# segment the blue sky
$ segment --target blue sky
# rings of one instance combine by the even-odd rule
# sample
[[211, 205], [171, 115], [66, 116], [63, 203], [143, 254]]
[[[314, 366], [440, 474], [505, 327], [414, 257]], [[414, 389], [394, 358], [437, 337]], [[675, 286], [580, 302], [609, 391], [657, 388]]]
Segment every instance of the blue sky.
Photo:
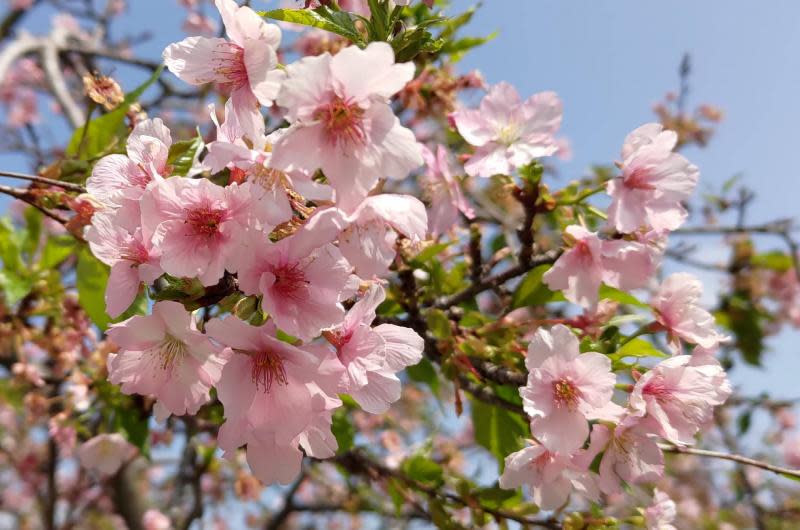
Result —
[[[796, 201], [800, 194], [800, 170], [794, 158], [800, 147], [800, 3], [788, 0], [770, 2], [770, 8], [745, 0], [674, 0], [668, 3], [621, 0], [566, 1], [562, 0], [487, 0], [467, 30], [474, 35], [500, 31], [497, 39], [467, 56], [461, 63], [461, 69], [479, 68], [489, 83], [505, 80], [515, 84], [523, 96], [542, 90], [556, 90], [565, 102], [564, 132], [571, 140], [575, 158], [560, 166], [563, 180], [580, 177], [591, 163], [606, 163], [616, 158], [624, 135], [637, 126], [653, 119], [652, 105], [677, 86], [677, 68], [683, 52], [690, 52], [693, 63], [690, 104], [709, 102], [724, 108], [726, 116], [708, 150], [689, 149], [686, 154], [701, 170], [701, 186], [716, 186], [736, 173], [743, 173], [742, 182], [759, 193], [751, 212], [751, 223], [796, 214]], [[151, 31], [153, 39], [137, 48], [141, 54], [156, 58], [166, 44], [184, 37], [180, 29], [183, 13], [176, 0], [130, 0], [130, 12], [115, 29], [118, 33]], [[800, 368], [799, 333], [791, 331], [772, 342], [775, 351], [767, 356], [768, 371], [748, 370], [734, 375], [753, 394], [769, 386], [777, 396], [794, 397], [795, 380], [784, 374], [796, 374]], [[145, 78], [141, 71], [119, 68], [116, 73], [128, 91]], [[36, 33], [46, 30], [50, 23], [48, 15], [28, 19], [24, 25]], [[14, 157], [0, 154], [0, 168], [28, 170]], [[456, 0], [451, 14], [471, 5], [472, 1]], [[276, 7], [277, 1], [253, 1], [254, 8]], [[724, 259], [717, 246], [709, 246], [710, 259]], [[718, 287], [714, 277], [702, 276], [709, 291]], [[781, 243], [764, 240], [765, 249]]]

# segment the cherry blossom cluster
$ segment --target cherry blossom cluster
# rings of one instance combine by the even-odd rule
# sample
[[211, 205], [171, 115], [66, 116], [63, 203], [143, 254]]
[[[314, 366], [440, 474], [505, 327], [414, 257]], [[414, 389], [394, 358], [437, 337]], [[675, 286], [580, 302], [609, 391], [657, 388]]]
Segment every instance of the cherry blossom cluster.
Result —
[[[282, 30], [233, 0], [216, 0], [228, 38], [191, 37], [167, 47], [163, 56], [169, 70], [192, 85], [217, 84], [229, 97], [223, 108], [208, 107], [217, 134], [195, 158], [186, 176], [175, 174], [170, 164], [171, 132], [159, 118], [140, 120], [127, 139], [127, 153], [104, 156], [95, 166], [86, 186], [97, 207], [85, 236], [95, 256], [112, 268], [105, 297], [108, 315], [117, 319], [131, 306], [142, 288], [163, 281], [194, 281], [207, 288], [232, 280], [241, 299], [259, 311], [206, 314], [203, 321], [177, 301], [157, 300], [148, 313], [112, 325], [107, 334], [120, 349], [108, 357], [109, 380], [127, 393], [154, 397], [156, 419], [195, 414], [216, 395], [226, 416], [218, 434], [218, 444], [229, 456], [245, 445], [248, 465], [262, 482], [288, 484], [298, 475], [303, 454], [320, 459], [334, 457], [338, 443], [331, 431], [332, 415], [346, 393], [367, 413], [382, 414], [401, 396], [399, 372], [422, 359], [424, 339], [410, 328], [375, 321], [398, 250], [447, 234], [460, 219], [477, 215], [462, 190], [457, 163], [444, 145], [425, 147], [399, 119], [390, 102], [414, 77], [414, 63], [397, 63], [391, 45], [380, 42], [302, 58], [285, 66], [277, 62]], [[507, 457], [501, 488], [530, 487], [535, 502], [543, 509], [557, 509], [573, 491], [591, 500], [621, 492], [622, 484], [651, 482], [663, 475], [664, 463], [659, 441], [688, 446], [732, 389], [713, 353], [726, 338], [716, 331], [713, 316], [700, 305], [701, 283], [690, 275], [677, 272], [651, 291], [652, 322], [640, 333], [665, 332], [672, 355], [642, 373], [583, 346], [575, 332], [563, 324], [535, 331], [524, 360], [529, 376], [520, 393], [532, 436], [526, 448]], [[563, 228], [565, 249], [543, 277], [544, 284], [591, 314], [597, 314], [603, 284], [625, 292], [653, 286], [669, 232], [678, 229], [688, 216], [683, 204], [697, 186], [698, 169], [676, 152], [677, 134], [649, 123], [630, 133], [624, 142], [618, 176], [604, 185], [611, 200], [605, 226], [594, 232], [581, 221]], [[450, 116], [453, 127], [473, 150], [463, 166], [467, 176], [481, 178], [513, 174], [565, 149], [558, 137], [563, 105], [555, 92], [541, 92], [523, 101], [512, 86], [502, 82], [492, 87], [476, 109], [460, 108]], [[382, 192], [387, 181], [401, 181], [424, 165], [421, 181], [430, 209], [413, 196]], [[645, 516], [668, 526], [675, 504], [659, 492]], [[268, 131], [262, 108], [284, 119], [285, 126]], [[83, 448], [83, 453], [120, 441], [105, 438]], [[618, 383], [617, 371], [632, 376], [632, 384]], [[601, 454], [598, 472], [590, 465]]]
[[[693, 444], [695, 435], [711, 419], [714, 407], [722, 404], [733, 391], [721, 366], [711, 355], [726, 338], [716, 330], [713, 316], [701, 306], [702, 284], [690, 274], [678, 273], [668, 276], [656, 290], [650, 304], [655, 319], [646, 332], [666, 331], [673, 356], [657, 364], [643, 375], [634, 370], [635, 385], [628, 389], [624, 408], [613, 401], [617, 379], [610, 356], [591, 351], [581, 353], [578, 337], [563, 324], [548, 331], [540, 327], [529, 346], [526, 361], [528, 384], [520, 390], [533, 437], [528, 448], [508, 456], [500, 485], [509, 488], [529, 485], [536, 503], [545, 509], [556, 509], [575, 491], [592, 500], [598, 500], [600, 491], [607, 494], [621, 493], [621, 483], [652, 482], [663, 475], [663, 456], [657, 440], [683, 445]], [[606, 238], [578, 223], [564, 228], [566, 249], [542, 279], [549, 287], [590, 312], [597, 311], [600, 288], [603, 284], [628, 292], [649, 285], [658, 268], [668, 232], [679, 228], [688, 215], [682, 204], [690, 196], [698, 180], [698, 169], [675, 151], [677, 135], [658, 124], [647, 124], [630, 133], [623, 144], [620, 176], [609, 181], [605, 188], [611, 198]], [[538, 94], [522, 102], [513, 87], [503, 84], [495, 86], [481, 102], [479, 109], [457, 112], [453, 118], [460, 134], [477, 149], [465, 166], [468, 174], [485, 177], [499, 173], [506, 174], [558, 149], [552, 137], [560, 121], [560, 105], [555, 94]], [[588, 468], [602, 451], [598, 476]], [[683, 354], [683, 343], [695, 345], [690, 354]]]
[[[107, 155], [96, 164], [86, 187], [99, 205], [86, 235], [94, 254], [112, 268], [105, 297], [109, 316], [119, 317], [139, 294], [141, 284], [150, 285], [163, 276], [200, 281], [203, 286], [213, 286], [234, 273], [242, 295], [256, 299], [269, 320], [258, 326], [232, 315], [215, 317], [202, 324], [177, 301], [157, 301], [147, 316], [134, 316], [109, 328], [108, 335], [121, 348], [108, 359], [109, 379], [127, 393], [154, 397], [156, 418], [195, 413], [209, 400], [212, 387], [223, 406], [226, 420], [219, 432], [219, 446], [228, 453], [246, 444], [248, 462], [261, 481], [289, 483], [299, 472], [302, 454], [324, 459], [335, 455], [336, 440], [331, 433], [331, 413], [343, 404], [337, 394], [348, 393], [366, 412], [381, 413], [400, 397], [399, 371], [420, 361], [423, 339], [410, 329], [390, 324], [372, 325], [385, 294], [382, 280], [394, 260], [398, 237], [417, 243], [426, 237], [428, 221], [424, 204], [410, 195], [369, 194], [381, 178], [403, 179], [423, 162], [423, 150], [411, 131], [400, 124], [388, 101], [413, 77], [412, 63], [396, 64], [390, 45], [376, 42], [362, 50], [351, 46], [334, 56], [307, 57], [278, 70], [276, 51], [281, 39], [281, 29], [231, 0], [216, 0], [229, 39], [193, 37], [169, 46], [163, 54], [167, 65], [180, 79], [193, 84], [218, 83], [231, 92], [216, 137], [190, 174], [222, 175], [223, 186], [215, 178], [174, 176], [168, 160], [172, 138], [169, 130], [158, 117], [139, 122], [128, 139], [127, 154]], [[290, 126], [267, 134], [260, 107], [277, 105]], [[318, 170], [325, 174], [325, 184], [313, 178]]]

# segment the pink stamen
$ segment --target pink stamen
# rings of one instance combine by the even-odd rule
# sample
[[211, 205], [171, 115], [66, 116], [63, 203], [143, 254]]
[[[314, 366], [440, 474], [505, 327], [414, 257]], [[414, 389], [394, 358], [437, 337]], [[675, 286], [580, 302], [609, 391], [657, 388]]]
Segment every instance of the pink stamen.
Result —
[[211, 58], [213, 71], [218, 75], [217, 82], [223, 84], [230, 85], [231, 89], [236, 89], [249, 84], [249, 80], [244, 60], [244, 49], [234, 43], [228, 42], [218, 46], [214, 51]]
[[262, 388], [265, 393], [269, 392], [274, 382], [284, 386], [288, 384], [287, 374], [283, 363], [283, 359], [276, 353], [269, 351], [263, 352], [251, 355], [251, 379], [257, 388]]
[[335, 96], [330, 102], [316, 109], [313, 114], [313, 118], [320, 121], [325, 129], [329, 143], [334, 145], [343, 144], [360, 144], [364, 143], [366, 136], [363, 123], [364, 111], [361, 107], [339, 97]]

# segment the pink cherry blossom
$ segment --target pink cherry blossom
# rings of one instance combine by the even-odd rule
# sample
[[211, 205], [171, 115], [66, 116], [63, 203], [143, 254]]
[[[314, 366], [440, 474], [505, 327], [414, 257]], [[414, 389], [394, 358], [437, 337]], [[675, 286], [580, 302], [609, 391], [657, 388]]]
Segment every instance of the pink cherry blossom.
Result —
[[333, 364], [309, 351], [295, 347], [276, 338], [276, 325], [270, 321], [259, 327], [251, 326], [233, 316], [222, 319], [212, 319], [207, 325], [208, 334], [226, 347], [225, 355], [229, 357], [217, 387], [219, 398], [224, 407], [226, 420], [220, 429], [218, 439], [221, 448], [230, 452], [247, 443], [247, 459], [256, 476], [266, 483], [278, 482], [289, 483], [299, 472], [302, 455], [298, 447], [302, 443], [304, 448], [312, 454], [317, 450], [320, 457], [332, 456], [329, 451], [332, 435], [325, 435], [324, 431], [330, 432], [330, 416], [327, 412], [341, 405], [340, 400], [322, 389], [333, 387], [341, 376], [341, 366], [337, 361]]
[[371, 324], [375, 318], [378, 305], [383, 302], [385, 295], [383, 288], [377, 284], [372, 284], [364, 296], [348, 312], [342, 324], [322, 333], [336, 349], [339, 359], [346, 369], [341, 380], [341, 391], [350, 395], [365, 411], [375, 414], [381, 414], [387, 411], [390, 405], [400, 398], [401, 384], [395, 373], [406, 367], [416, 364], [421, 360], [424, 340], [412, 329], [384, 323], [372, 329]]
[[800, 435], [794, 434], [794, 435], [785, 437], [781, 445], [781, 449], [784, 462], [793, 469], [800, 469]]
[[230, 99], [225, 106], [225, 118], [222, 124], [217, 121], [215, 106], [210, 105], [211, 115], [217, 129], [216, 140], [208, 144], [208, 154], [202, 163], [213, 173], [229, 168], [233, 176], [238, 170], [244, 179], [252, 183], [251, 191], [255, 202], [266, 204], [263, 217], [268, 226], [276, 226], [292, 218], [292, 208], [286, 189], [311, 180], [296, 170], [292, 175], [270, 167], [271, 153], [271, 144], [282, 134], [281, 129], [270, 135], [266, 135], [264, 118], [257, 108], [235, 108]]
[[396, 93], [413, 77], [414, 63], [395, 64], [391, 46], [383, 42], [372, 42], [363, 50], [355, 46], [347, 47], [334, 56], [327, 53], [314, 57], [307, 57], [287, 66], [287, 78], [277, 100], [278, 105], [286, 109], [286, 118], [291, 125], [275, 145], [272, 165], [282, 169], [298, 169], [310, 174], [320, 168], [335, 190], [337, 205], [349, 211], [364, 199], [379, 180], [385, 178], [402, 179], [422, 164], [421, 148], [411, 131], [401, 125], [388, 103], [391, 96]]
[[231, 99], [224, 105], [224, 120], [221, 124], [218, 119], [216, 106], [212, 104], [209, 107], [211, 118], [216, 127], [216, 139], [208, 144], [208, 153], [203, 162], [213, 174], [227, 168], [234, 167], [245, 169], [267, 155], [268, 140], [266, 133], [266, 126], [263, 115], [257, 107], [236, 107]]
[[689, 273], [674, 273], [666, 278], [651, 301], [651, 305], [656, 314], [657, 321], [666, 329], [670, 336], [670, 343], [674, 351], [681, 352], [681, 340], [695, 344], [705, 349], [713, 349], [727, 338], [715, 330], [715, 322], [713, 316], [698, 304], [702, 295], [702, 285], [698, 279]]
[[280, 44], [281, 32], [277, 25], [269, 24], [248, 6], [237, 6], [235, 0], [215, 0], [215, 4], [221, 15], [229, 41], [221, 38], [191, 37], [170, 45], [164, 50], [163, 55], [167, 67], [178, 77], [189, 84], [198, 85], [214, 82], [229, 88], [236, 106], [254, 106], [257, 102], [265, 106], [270, 106], [278, 94], [283, 73], [276, 69], [278, 62], [276, 51]]
[[565, 238], [573, 245], [563, 253], [552, 267], [544, 274], [543, 281], [550, 289], [563, 292], [567, 299], [588, 309], [592, 309], [597, 305], [599, 289], [602, 283], [615, 287], [628, 290], [644, 286], [654, 273], [660, 260], [660, 254], [654, 253], [653, 249], [636, 241], [616, 240], [601, 240], [596, 233], [590, 231], [579, 225], [571, 225], [565, 229]]
[[520, 389], [524, 409], [532, 419], [531, 427], [533, 435], [549, 450], [569, 453], [581, 447], [589, 434], [588, 420], [607, 417], [612, 408], [610, 404], [616, 377], [611, 371], [611, 360], [604, 355], [594, 352], [580, 353], [578, 339], [566, 326], [558, 324], [549, 331], [539, 328], [529, 345], [526, 366], [529, 372], [527, 385]]
[[345, 226], [340, 213], [332, 208], [313, 215], [295, 234], [271, 244], [266, 234], [252, 231], [244, 250], [238, 253], [239, 288], [246, 294], [263, 294], [262, 306], [272, 317], [280, 329], [303, 340], [307, 340], [319, 334], [320, 329], [338, 325], [344, 317], [344, 310], [340, 304], [340, 295], [350, 276], [351, 267], [338, 248], [331, 243]]
[[672, 525], [677, 515], [677, 508], [675, 502], [664, 492], [655, 488], [653, 501], [644, 511], [646, 530], [676, 530], [676, 526]]
[[85, 238], [89, 243], [92, 253], [101, 261], [111, 267], [105, 294], [106, 312], [113, 318], [118, 317], [129, 307], [136, 297], [141, 283], [150, 284], [164, 273], [159, 265], [160, 249], [154, 248], [149, 240], [143, 238], [141, 227], [132, 234], [115, 222], [116, 217], [108, 213], [97, 213], [92, 218], [92, 224], [87, 231]]
[[523, 102], [515, 88], [508, 83], [502, 82], [493, 86], [482, 100], [478, 109], [465, 109], [455, 112], [452, 118], [461, 136], [470, 144], [478, 148], [464, 166], [468, 175], [473, 176], [490, 177], [496, 174], [508, 174], [538, 158], [555, 154], [559, 148], [555, 135], [560, 126], [562, 118], [562, 104], [555, 92], [544, 92], [533, 95]]
[[338, 246], [342, 253], [354, 268], [356, 274], [364, 278], [385, 277], [389, 274], [388, 268], [395, 259], [397, 234], [401, 234], [414, 242], [419, 242], [425, 239], [428, 221], [426, 210], [422, 202], [410, 195], [381, 194], [368, 197], [349, 215], [344, 218], [349, 226], [339, 235]]
[[244, 232], [258, 220], [265, 224], [270, 207], [269, 202], [259, 201], [256, 209], [250, 183], [232, 184], [223, 188], [206, 179], [194, 179], [173, 177], [150, 187], [141, 202], [143, 237], [151, 237], [153, 245], [161, 250], [160, 266], [169, 274], [180, 277], [196, 277], [205, 285], [214, 285], [221, 279], [226, 269], [234, 272], [236, 267], [232, 263], [239, 248]]
[[590, 444], [587, 455], [592, 458], [604, 450], [599, 469], [600, 479], [599, 484], [601, 491], [609, 495], [622, 492], [620, 481], [630, 484], [636, 484], [655, 481], [664, 474], [664, 461], [663, 454], [654, 438], [635, 417], [625, 416], [613, 429], [599, 423], [593, 426]]
[[589, 472], [587, 460], [579, 453], [572, 455], [552, 452], [542, 445], [530, 440], [528, 446], [506, 457], [504, 470], [499, 479], [499, 487], [506, 489], [513, 489], [526, 485], [530, 490], [534, 501], [542, 510], [554, 510], [564, 505], [573, 491], [588, 499], [596, 501], [600, 498], [595, 477]]
[[131, 206], [138, 214], [138, 206], [137, 202], [150, 182], [163, 180], [170, 172], [167, 161], [172, 141], [170, 131], [159, 118], [139, 122], [129, 136], [127, 144], [127, 156], [118, 154], [107, 155], [98, 161], [86, 183], [88, 192], [96, 199], [109, 207], [116, 208], [126, 205], [126, 201], [134, 202]]
[[143, 530], [172, 530], [172, 525], [169, 518], [158, 510], [150, 509], [143, 514], [142, 522]]
[[196, 414], [200, 407], [209, 400], [209, 390], [220, 378], [222, 363], [217, 351], [206, 335], [197, 330], [194, 318], [179, 302], [161, 301], [155, 304], [150, 315], [132, 317], [109, 328], [108, 335], [120, 348], [117, 354], [110, 354], [108, 360], [109, 380], [115, 384], [120, 384], [124, 393], [152, 396], [158, 399], [157, 416], [162, 419], [170, 415]]
[[428, 231], [434, 236], [449, 232], [458, 222], [460, 213], [471, 219], [474, 215], [474, 211], [466, 199], [453, 169], [450, 154], [446, 147], [438, 144], [435, 154], [423, 146], [423, 157], [425, 161], [427, 171], [421, 178], [421, 186], [430, 200], [430, 205]]
[[96, 472], [103, 476], [109, 476], [115, 474], [120, 468], [124, 464], [136, 454], [137, 450], [118, 433], [100, 434], [81, 444], [77, 451], [77, 455], [81, 465], [85, 468]]
[[644, 416], [654, 424], [656, 433], [673, 443], [690, 445], [694, 443], [694, 436], [712, 417], [714, 407], [721, 405], [733, 391], [723, 369], [713, 357], [680, 355], [662, 361], [639, 378], [630, 396], [630, 407], [634, 415]]
[[681, 203], [691, 195], [699, 179], [699, 170], [681, 155], [673, 151], [677, 142], [677, 133], [666, 130], [659, 124], [651, 123], [640, 127], [628, 135], [622, 149], [622, 175], [608, 182], [607, 191], [613, 200], [608, 210], [609, 223], [620, 232], [627, 233], [635, 232], [641, 228], [660, 230], [674, 230], [680, 226], [688, 215]]

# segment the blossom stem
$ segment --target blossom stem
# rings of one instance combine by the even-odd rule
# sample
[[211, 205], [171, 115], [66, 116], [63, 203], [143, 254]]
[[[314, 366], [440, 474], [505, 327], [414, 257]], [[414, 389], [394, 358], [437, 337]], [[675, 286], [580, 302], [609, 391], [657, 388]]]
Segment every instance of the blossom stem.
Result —
[[630, 342], [634, 339], [639, 337], [643, 335], [649, 334], [652, 330], [652, 322], [643, 325], [639, 328], [633, 333], [625, 338], [620, 344], [620, 348]]
[[577, 204], [582, 202], [586, 199], [605, 190], [605, 183], [604, 185], [594, 188], [585, 191], [579, 195], [571, 199], [557, 202], [557, 206], [567, 206]]

